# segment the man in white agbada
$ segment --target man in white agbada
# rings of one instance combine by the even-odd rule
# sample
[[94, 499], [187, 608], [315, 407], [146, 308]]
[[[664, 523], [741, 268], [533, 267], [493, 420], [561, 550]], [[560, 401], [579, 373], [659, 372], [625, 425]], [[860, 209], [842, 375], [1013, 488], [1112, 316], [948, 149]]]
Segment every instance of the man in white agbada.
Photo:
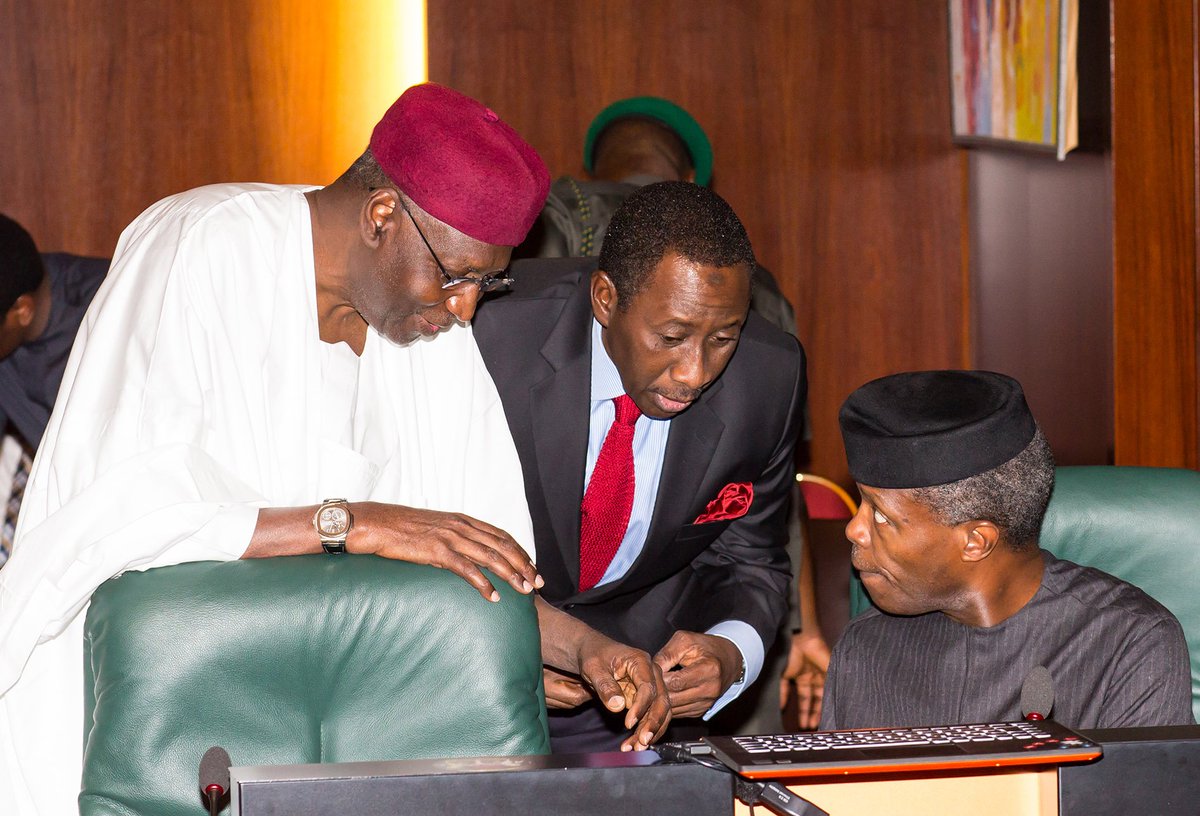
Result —
[[[377, 125], [368, 152], [334, 183], [324, 189], [219, 184], [157, 202], [124, 231], [108, 278], [85, 319], [25, 495], [14, 555], [0, 574], [0, 814], [77, 814], [83, 727], [83, 619], [93, 589], [120, 572], [192, 561], [317, 553], [323, 548], [311, 522], [317, 506], [328, 497], [348, 498], [354, 518], [345, 549], [450, 568], [491, 599], [497, 598], [479, 564], [525, 593], [542, 584], [530, 559], [532, 533], [516, 454], [497, 395], [468, 326], [482, 290], [492, 287], [544, 202], [549, 176], [535, 152], [488, 109], [451, 90], [430, 83], [408, 90]], [[623, 748], [643, 748], [660, 735], [670, 717], [661, 675], [646, 654], [610, 640], [537, 600], [546, 663], [584, 676], [614, 711], [626, 708], [634, 733]]]

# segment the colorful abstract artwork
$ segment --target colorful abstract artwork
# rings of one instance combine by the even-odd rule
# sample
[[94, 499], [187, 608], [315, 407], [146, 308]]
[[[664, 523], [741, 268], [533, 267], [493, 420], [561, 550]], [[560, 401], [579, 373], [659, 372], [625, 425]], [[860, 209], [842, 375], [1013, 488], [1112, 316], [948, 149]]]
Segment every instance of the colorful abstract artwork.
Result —
[[1077, 0], [949, 0], [949, 14], [954, 136], [957, 141], [972, 143], [999, 141], [1054, 151], [1061, 159], [1077, 142], [1077, 116], [1075, 59]]

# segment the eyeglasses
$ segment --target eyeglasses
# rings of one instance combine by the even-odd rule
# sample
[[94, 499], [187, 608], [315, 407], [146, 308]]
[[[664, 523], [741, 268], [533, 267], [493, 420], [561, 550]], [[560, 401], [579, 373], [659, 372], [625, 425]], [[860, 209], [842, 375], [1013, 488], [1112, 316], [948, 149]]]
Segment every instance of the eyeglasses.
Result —
[[403, 198], [398, 196], [397, 200], [412, 222], [418, 234], [428, 250], [445, 281], [441, 286], [442, 290], [451, 289], [469, 283], [477, 286], [481, 293], [491, 292], [510, 286], [513, 281], [505, 272], [494, 274], [486, 274], [479, 277], [462, 276], [458, 277], [452, 276], [442, 263], [411, 212], [405, 204]]

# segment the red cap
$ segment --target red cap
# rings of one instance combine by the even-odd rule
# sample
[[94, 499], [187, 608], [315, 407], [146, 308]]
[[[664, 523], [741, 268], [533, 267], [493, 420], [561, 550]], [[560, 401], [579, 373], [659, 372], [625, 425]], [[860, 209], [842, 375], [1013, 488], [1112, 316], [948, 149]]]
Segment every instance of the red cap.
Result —
[[432, 82], [407, 89], [376, 124], [369, 144], [379, 166], [398, 187], [427, 213], [473, 238], [493, 245], [516, 246], [525, 238], [545, 203], [551, 181], [546, 167], [534, 149], [492, 111], [474, 99]]

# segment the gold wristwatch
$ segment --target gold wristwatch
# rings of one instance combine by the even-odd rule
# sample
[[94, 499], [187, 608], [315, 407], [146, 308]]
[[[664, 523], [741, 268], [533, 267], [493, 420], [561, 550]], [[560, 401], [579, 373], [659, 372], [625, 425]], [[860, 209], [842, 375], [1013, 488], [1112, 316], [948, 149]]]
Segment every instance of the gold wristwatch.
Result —
[[313, 517], [313, 525], [320, 539], [322, 547], [327, 554], [345, 554], [347, 535], [353, 524], [353, 517], [347, 501], [342, 498], [330, 498], [324, 500]]

